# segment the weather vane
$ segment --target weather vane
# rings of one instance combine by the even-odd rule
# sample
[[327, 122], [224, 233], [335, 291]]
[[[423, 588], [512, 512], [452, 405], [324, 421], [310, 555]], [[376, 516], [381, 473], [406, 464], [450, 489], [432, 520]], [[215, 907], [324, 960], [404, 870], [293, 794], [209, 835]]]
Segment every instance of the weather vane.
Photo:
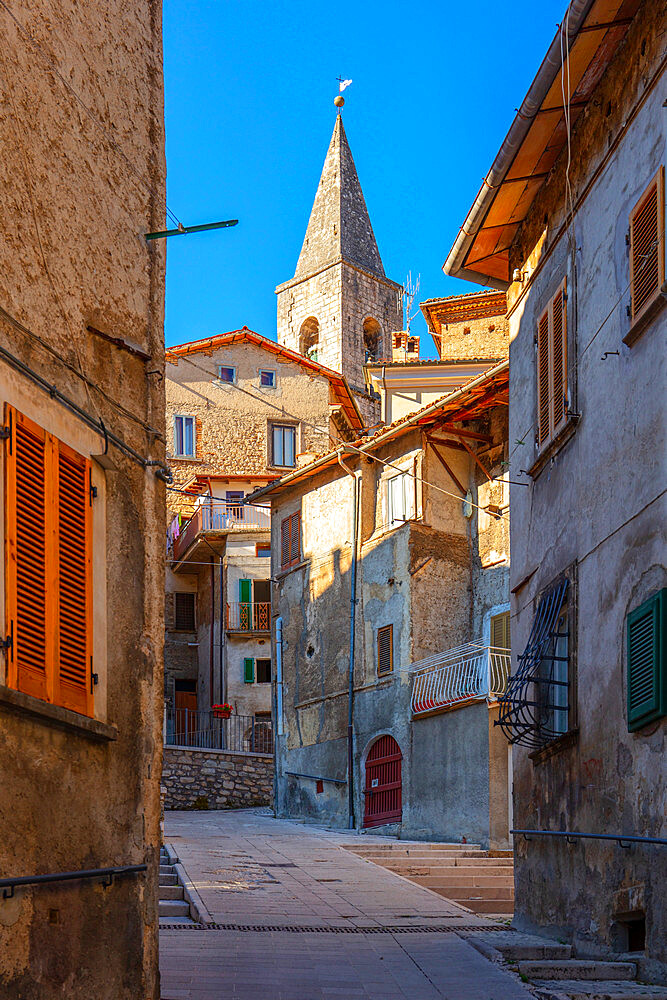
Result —
[[339, 109], [338, 113], [340, 114], [340, 109], [345, 105], [345, 100], [342, 96], [342, 92], [353, 82], [351, 79], [343, 79], [340, 75], [337, 79], [339, 86], [339, 93], [334, 99], [334, 105]]

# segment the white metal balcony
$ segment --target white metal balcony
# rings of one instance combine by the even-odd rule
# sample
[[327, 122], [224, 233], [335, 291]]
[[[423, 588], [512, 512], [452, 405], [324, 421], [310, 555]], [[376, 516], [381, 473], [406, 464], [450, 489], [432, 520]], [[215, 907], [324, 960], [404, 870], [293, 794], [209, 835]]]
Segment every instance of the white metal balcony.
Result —
[[506, 690], [511, 658], [509, 650], [485, 645], [481, 639], [418, 661], [411, 665], [410, 671], [413, 676], [412, 710], [415, 717], [474, 700], [495, 700]]

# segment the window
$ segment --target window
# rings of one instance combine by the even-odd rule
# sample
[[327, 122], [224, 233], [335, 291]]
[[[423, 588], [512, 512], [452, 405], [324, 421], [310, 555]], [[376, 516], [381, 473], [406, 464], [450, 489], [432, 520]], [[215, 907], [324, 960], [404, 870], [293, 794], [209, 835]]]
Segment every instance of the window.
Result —
[[225, 513], [232, 515], [233, 521], [244, 521], [245, 509], [243, 504], [245, 493], [242, 491], [231, 491], [227, 490], [225, 494]]
[[381, 330], [379, 322], [370, 316], [363, 321], [363, 337], [365, 352], [365, 362], [373, 362], [379, 360], [382, 352], [380, 348], [381, 336]]
[[191, 592], [177, 592], [173, 594], [174, 602], [174, 631], [180, 631], [191, 632], [195, 631], [195, 594]]
[[261, 543], [256, 543], [255, 548], [255, 556], [258, 558], [270, 558], [271, 554], [271, 544], [268, 542], [263, 542]]
[[414, 517], [414, 508], [415, 480], [410, 473], [402, 473], [386, 480], [387, 516], [387, 524], [393, 527]]
[[236, 380], [236, 368], [229, 366], [218, 365], [218, 382], [229, 384], [234, 384]]
[[261, 388], [276, 388], [276, 372], [272, 370], [259, 370], [259, 384]]
[[667, 588], [663, 588], [629, 614], [627, 620], [627, 676], [628, 730], [632, 732], [667, 714], [667, 656], [665, 638], [665, 627], [667, 615]]
[[255, 662], [253, 658], [244, 658], [243, 663], [243, 679], [244, 683], [254, 683], [255, 675]]
[[93, 716], [92, 605], [92, 506], [91, 462], [13, 408], [5, 406], [5, 421], [9, 428], [5, 454], [6, 482], [6, 610], [7, 632], [13, 644], [7, 651], [7, 685], [25, 693], [84, 715]]
[[271, 683], [271, 659], [258, 659], [256, 661], [256, 677], [257, 683]]
[[178, 415], [174, 417], [174, 448], [176, 456], [185, 457], [195, 457], [195, 418], [191, 416]]
[[633, 326], [645, 317], [660, 296], [661, 286], [665, 282], [664, 210], [664, 168], [661, 167], [634, 208], [630, 216], [629, 250], [630, 260], [630, 285], [631, 297], [630, 316]]
[[377, 636], [377, 672], [378, 676], [385, 676], [393, 671], [393, 625], [388, 625], [378, 629]]
[[314, 361], [318, 361], [319, 331], [319, 325], [318, 320], [314, 317], [308, 317], [301, 325], [299, 337], [299, 352], [303, 355]]
[[272, 436], [272, 447], [271, 464], [275, 466], [291, 467], [295, 467], [296, 441], [296, 428], [291, 425], [274, 424], [271, 428]]
[[510, 612], [506, 611], [499, 614], [491, 616], [490, 623], [490, 643], [491, 647], [507, 650], [511, 649], [510, 640]]
[[299, 511], [281, 520], [281, 566], [284, 570], [300, 561], [300, 535], [301, 515]]
[[566, 421], [568, 408], [567, 387], [567, 363], [566, 284], [564, 280], [557, 292], [539, 318], [537, 329], [537, 445], [540, 450], [553, 439]]

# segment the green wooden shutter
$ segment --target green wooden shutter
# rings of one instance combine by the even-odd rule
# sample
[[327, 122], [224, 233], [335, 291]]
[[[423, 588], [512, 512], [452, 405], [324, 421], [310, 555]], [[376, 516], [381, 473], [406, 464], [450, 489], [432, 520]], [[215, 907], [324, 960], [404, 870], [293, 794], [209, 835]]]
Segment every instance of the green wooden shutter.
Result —
[[249, 579], [241, 579], [239, 582], [239, 626], [241, 630], [250, 630], [252, 626], [251, 617], [251, 591], [252, 581]]
[[241, 579], [239, 582], [239, 602], [242, 603], [251, 603], [251, 579]]
[[244, 679], [243, 677], [245, 683], [254, 683], [254, 658], [244, 658]]
[[628, 614], [627, 623], [627, 676], [628, 730], [632, 732], [667, 714], [667, 670], [665, 658], [665, 618], [667, 614], [666, 587]]

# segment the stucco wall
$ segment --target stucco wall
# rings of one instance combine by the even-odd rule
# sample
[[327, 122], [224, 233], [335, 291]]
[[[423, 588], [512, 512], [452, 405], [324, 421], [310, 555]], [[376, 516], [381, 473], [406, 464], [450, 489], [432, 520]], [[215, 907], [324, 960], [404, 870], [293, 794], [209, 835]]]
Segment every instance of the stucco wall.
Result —
[[162, 776], [165, 809], [206, 809], [245, 808], [272, 804], [274, 763], [272, 755], [236, 753], [213, 750], [202, 751], [187, 748], [165, 747], [164, 752]]
[[[662, 114], [664, 88], [647, 86], [657, 66], [660, 31], [656, 32], [650, 4], [645, 4], [574, 134], [571, 177], [575, 201], [596, 167], [602, 168], [575, 214], [576, 280], [565, 234], [555, 236], [564, 216], [562, 158], [537, 199], [523, 228], [524, 242], [516, 251], [518, 265], [527, 260], [528, 281], [510, 288], [511, 479], [535, 462], [535, 357], [533, 341], [538, 316], [564, 276], [568, 283], [569, 408], [578, 415], [570, 438], [527, 488], [512, 487], [512, 584], [517, 585], [533, 574], [513, 599], [513, 648], [523, 650], [535, 612], [538, 594], [560, 573], [576, 562], [574, 658], [577, 672], [576, 733], [556, 753], [531, 759], [525, 749], [515, 748], [514, 822], [517, 827], [657, 836], [665, 819], [666, 795], [663, 768], [666, 719], [631, 734], [627, 728], [625, 635], [627, 613], [665, 584], [664, 547], [659, 537], [664, 520], [664, 456], [655, 446], [664, 436], [663, 394], [667, 311], [662, 311], [631, 349], [622, 342], [628, 328], [628, 258], [625, 243], [629, 212], [666, 156]], [[626, 851], [605, 842], [571, 845], [535, 840], [516, 843], [516, 922], [523, 927], [543, 926], [550, 933], [574, 940], [582, 952], [604, 953], [615, 948], [615, 919], [627, 906], [629, 886], [646, 915], [647, 957], [641, 961], [644, 975], [667, 969], [664, 852], [641, 846]], [[543, 237], [545, 212], [551, 221]], [[600, 360], [606, 350], [620, 353]]]
[[[40, 54], [3, 11], [0, 104], [0, 202], [4, 234], [0, 249], [0, 303], [58, 354], [57, 359], [31, 337], [0, 319], [2, 345], [143, 455], [157, 461], [164, 459], [164, 392], [160, 378], [145, 373], [163, 366], [164, 245], [144, 242], [143, 233], [164, 228], [164, 178], [161, 13], [160, 2], [91, 1], [84, 6], [18, 1], [11, 10], [47, 55]], [[149, 872], [117, 880], [108, 890], [89, 880], [19, 890], [0, 907], [0, 995], [25, 1000], [158, 998], [157, 879], [159, 856], [165, 489], [151, 468], [146, 469], [108, 444], [109, 472], [93, 461], [93, 549], [93, 654], [99, 681], [94, 694], [96, 725], [65, 711], [47, 719], [43, 703], [23, 697], [23, 711], [7, 704], [5, 657], [0, 658], [0, 867], [4, 874], [24, 875], [146, 863]], [[104, 436], [91, 430], [29, 380], [1, 364], [0, 403], [9, 402], [86, 456], [105, 452]], [[87, 330], [87, 325], [134, 343], [149, 356], [148, 363]], [[52, 58], [90, 110], [92, 121], [49, 66]], [[6, 635], [4, 574], [0, 574], [0, 634]]]

